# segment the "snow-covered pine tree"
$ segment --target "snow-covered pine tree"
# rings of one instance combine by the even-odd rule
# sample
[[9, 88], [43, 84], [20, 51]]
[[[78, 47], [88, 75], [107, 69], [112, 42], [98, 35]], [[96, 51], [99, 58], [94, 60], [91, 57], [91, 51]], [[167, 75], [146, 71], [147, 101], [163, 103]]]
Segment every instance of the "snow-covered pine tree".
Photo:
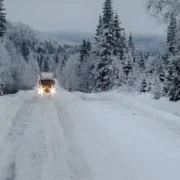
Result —
[[127, 43], [125, 31], [123, 29], [122, 34], [120, 38], [120, 46], [119, 50], [120, 50], [119, 54], [119, 58], [122, 62], [125, 55], [128, 51]]
[[44, 72], [49, 72], [49, 68], [50, 70], [49, 65], [48, 58], [46, 58], [44, 62], [43, 69]]
[[86, 63], [87, 59], [87, 58], [89, 55], [92, 48], [91, 46], [91, 42], [89, 40], [85, 40], [84, 38], [82, 45], [80, 47], [79, 54], [80, 52], [80, 57], [79, 70], [79, 74], [81, 77], [82, 66]]
[[86, 50], [87, 46], [87, 43], [85, 39], [84, 38], [82, 45], [80, 47], [80, 63], [83, 63], [84, 60], [86, 55], [87, 55], [87, 48]]
[[89, 59], [90, 61], [89, 56], [91, 53], [91, 48], [92, 50], [91, 43], [89, 40], [85, 40], [84, 38], [82, 45], [80, 46], [80, 50], [79, 54], [80, 54], [78, 65], [78, 71], [79, 81], [79, 85], [78, 90], [81, 91], [86, 92], [88, 89], [88, 80], [89, 72], [88, 74], [89, 62], [88, 63]]
[[110, 25], [113, 21], [114, 15], [112, 4], [112, 0], [105, 0], [104, 6], [103, 9], [103, 23], [104, 29], [109, 29]]
[[145, 70], [145, 65], [143, 52], [142, 51], [138, 53], [137, 63], [138, 63], [139, 68], [140, 72], [144, 72]]
[[28, 61], [28, 56], [30, 52], [29, 53], [29, 49], [26, 41], [24, 40], [21, 45], [21, 52], [25, 60]]
[[143, 93], [147, 92], [147, 86], [146, 79], [143, 79], [142, 83], [141, 84], [140, 92], [144, 92]]
[[97, 25], [95, 37], [96, 42], [99, 42], [100, 41], [99, 37], [101, 36], [99, 35], [102, 35], [103, 22], [102, 17], [100, 14], [99, 19], [99, 24]]
[[170, 54], [171, 55], [176, 55], [177, 51], [177, 38], [176, 40], [177, 36], [177, 24], [176, 17], [174, 13], [171, 13], [170, 20], [167, 32], [167, 43], [168, 51]]
[[177, 31], [176, 35], [177, 49], [177, 53], [179, 53], [180, 51], [180, 19], [177, 23]]
[[100, 52], [98, 53], [99, 55], [98, 63], [96, 69], [96, 89], [104, 91], [112, 88], [113, 69], [112, 64], [113, 60], [113, 56], [114, 38], [114, 14], [112, 6], [112, 1], [110, 0], [106, 0], [104, 4], [103, 10], [103, 14], [102, 23], [103, 23], [102, 30], [102, 36], [101, 41], [99, 46], [100, 46], [99, 50]]
[[102, 44], [103, 30], [103, 22], [101, 14], [99, 17], [99, 24], [97, 25], [95, 39], [95, 43], [96, 47], [93, 52], [94, 52], [94, 55], [98, 58], [99, 58], [101, 49], [102, 48]]
[[1, 38], [4, 34], [6, 30], [6, 13], [4, 12], [5, 10], [4, 5], [3, 1], [4, 3], [4, 0], [0, 0], [0, 36]]
[[131, 32], [129, 36], [128, 42], [128, 46], [129, 50], [132, 55], [133, 59], [133, 63], [135, 63], [135, 47], [133, 39], [132, 32]]
[[180, 56], [178, 55], [179, 56], [171, 57], [169, 67], [169, 71], [170, 73], [168, 77], [170, 78], [168, 82], [169, 82], [168, 84], [169, 90], [169, 94], [168, 94], [171, 101], [176, 101], [180, 100], [180, 77], [179, 79], [180, 75]]
[[119, 18], [117, 12], [114, 19], [114, 44], [113, 55], [116, 56], [118, 55], [120, 44], [121, 31], [120, 26]]
[[123, 34], [124, 28], [120, 27], [119, 17], [117, 13], [116, 14], [114, 20], [114, 28], [113, 26], [114, 30], [114, 44], [113, 55], [115, 56], [119, 56], [120, 52], [124, 50], [122, 49], [126, 47], [124, 47], [125, 45], [125, 43], [121, 41], [124, 39], [122, 38]]
[[124, 56], [123, 61], [123, 68], [125, 75], [126, 78], [125, 79], [127, 82], [129, 74], [133, 67], [133, 58], [131, 53], [130, 52], [129, 50]]

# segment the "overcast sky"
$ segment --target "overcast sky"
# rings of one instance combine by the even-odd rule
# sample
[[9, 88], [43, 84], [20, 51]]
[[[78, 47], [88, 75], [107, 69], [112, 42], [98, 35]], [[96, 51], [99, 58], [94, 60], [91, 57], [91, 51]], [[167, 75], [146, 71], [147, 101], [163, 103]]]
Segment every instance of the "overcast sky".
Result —
[[[69, 30], [67, 31], [94, 32], [97, 24], [99, 15], [102, 11], [102, 5], [105, 0], [5, 0], [5, 6], [7, 10], [7, 18], [11, 21], [16, 22], [21, 21], [31, 26], [35, 29], [42, 31]], [[164, 34], [164, 28], [156, 23], [156, 21], [150, 18], [145, 12], [143, 8], [143, 4], [145, 0], [113, 0], [113, 4], [114, 8], [118, 13], [120, 17], [121, 22], [128, 32], [131, 31], [134, 33], [143, 34]]]

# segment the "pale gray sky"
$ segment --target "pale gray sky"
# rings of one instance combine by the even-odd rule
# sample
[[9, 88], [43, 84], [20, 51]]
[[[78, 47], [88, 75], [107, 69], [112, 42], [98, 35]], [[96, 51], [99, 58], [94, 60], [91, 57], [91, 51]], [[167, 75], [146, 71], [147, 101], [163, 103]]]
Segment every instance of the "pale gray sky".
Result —
[[[14, 22], [21, 21], [31, 26], [35, 29], [43, 31], [66, 30], [71, 31], [94, 32], [97, 24], [99, 15], [102, 11], [102, 5], [104, 2], [104, 0], [5, 0], [5, 6], [7, 10], [7, 17], [9, 20]], [[156, 21], [150, 18], [145, 12], [143, 8], [143, 4], [145, 0], [113, 0], [114, 9], [117, 10], [121, 21], [126, 30], [134, 33], [143, 34], [160, 34], [164, 33], [164, 28], [156, 23]]]

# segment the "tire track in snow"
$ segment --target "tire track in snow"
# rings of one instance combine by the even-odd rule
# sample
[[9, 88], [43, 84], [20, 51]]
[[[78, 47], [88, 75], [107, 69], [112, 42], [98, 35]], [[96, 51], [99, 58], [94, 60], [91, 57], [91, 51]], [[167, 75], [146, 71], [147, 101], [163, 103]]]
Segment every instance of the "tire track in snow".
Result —
[[48, 180], [50, 179], [57, 180], [61, 179], [65, 180], [69, 180], [71, 179], [68, 166], [67, 167], [66, 156], [66, 143], [63, 136], [61, 127], [55, 123], [59, 120], [58, 119], [57, 114], [51, 99], [45, 99], [44, 102], [43, 107], [42, 109], [44, 113], [42, 119], [44, 120], [43, 127], [44, 135], [43, 133], [43, 138], [45, 142], [44, 151], [44, 155], [45, 157], [43, 166], [42, 177], [43, 180]]
[[12, 125], [6, 137], [3, 142], [3, 147], [1, 147], [0, 152], [0, 162], [3, 162], [3, 165], [1, 169], [0, 167], [0, 179], [11, 180], [15, 180], [16, 178], [16, 154], [21, 144], [21, 140], [27, 127], [29, 122], [29, 118], [32, 112], [32, 108], [33, 108], [30, 102], [31, 101], [28, 101], [24, 102], [19, 110], [13, 119], [11, 120], [12, 124]]
[[[94, 178], [93, 177], [90, 166], [89, 165], [85, 159], [82, 153], [82, 151], [78, 143], [75, 138], [75, 134], [73, 124], [72, 116], [69, 115], [69, 113], [73, 113], [73, 111], [68, 113], [68, 105], [66, 108], [64, 103], [63, 105], [63, 100], [59, 105], [59, 102], [54, 102], [54, 103], [59, 121], [58, 120], [59, 126], [61, 126], [63, 129], [63, 133], [65, 140], [66, 138], [67, 146], [67, 155], [66, 159], [71, 173], [71, 179], [76, 180], [91, 180]], [[75, 119], [75, 115], [74, 113], [74, 117]], [[80, 112], [75, 112], [78, 113]]]

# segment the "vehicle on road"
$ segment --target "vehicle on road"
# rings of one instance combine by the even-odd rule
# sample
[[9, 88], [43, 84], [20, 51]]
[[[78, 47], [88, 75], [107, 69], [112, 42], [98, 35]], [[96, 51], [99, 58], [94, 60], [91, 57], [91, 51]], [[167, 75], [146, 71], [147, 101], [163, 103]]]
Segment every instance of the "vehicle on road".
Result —
[[44, 94], [49, 94], [54, 95], [56, 93], [55, 88], [55, 80], [53, 76], [53, 73], [46, 73], [42, 72], [40, 75], [40, 78], [39, 82], [40, 88], [38, 88], [38, 95], [39, 93], [42, 97]]

